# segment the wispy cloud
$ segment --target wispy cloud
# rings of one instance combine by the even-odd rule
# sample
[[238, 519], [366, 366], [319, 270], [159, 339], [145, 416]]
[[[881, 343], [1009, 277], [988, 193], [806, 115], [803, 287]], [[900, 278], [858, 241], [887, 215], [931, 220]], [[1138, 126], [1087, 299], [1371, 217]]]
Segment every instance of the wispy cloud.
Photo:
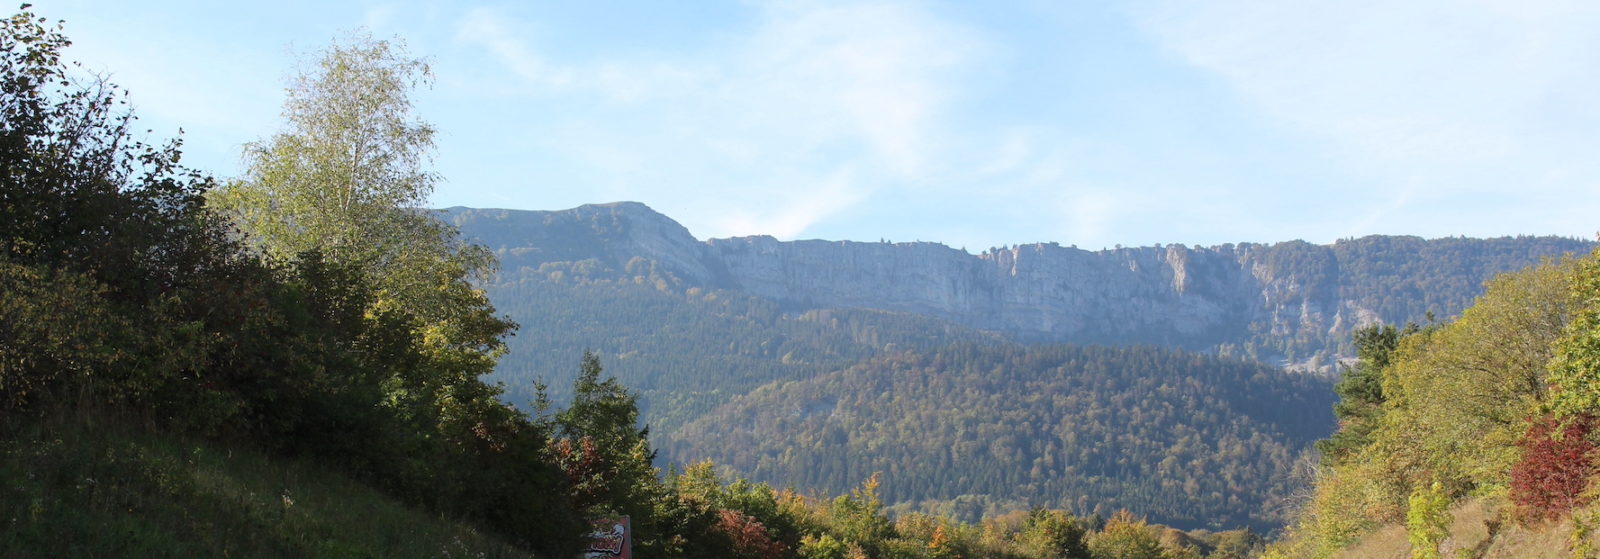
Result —
[[1198, 3], [1157, 0], [1131, 11], [1148, 34], [1189, 63], [1222, 77], [1243, 98], [1286, 125], [1329, 142], [1341, 163], [1370, 178], [1373, 191], [1366, 226], [1393, 230], [1399, 221], [1420, 215], [1408, 206], [1421, 200], [1508, 192], [1566, 194], [1590, 208], [1599, 202], [1600, 152], [1600, 104], [1573, 101], [1600, 96], [1600, 4], [1580, 1], [1486, 2], [1360, 0], [1341, 3], [1225, 1]]
[[850, 170], [841, 170], [820, 183], [807, 185], [802, 189], [791, 189], [787, 196], [772, 200], [765, 207], [732, 207], [712, 222], [721, 233], [716, 236], [772, 235], [781, 238], [793, 238], [800, 235], [813, 225], [833, 214], [857, 204], [866, 196], [866, 192], [854, 183]]
[[869, 197], [878, 184], [922, 178], [943, 159], [944, 113], [962, 88], [961, 72], [985, 54], [985, 43], [969, 30], [934, 17], [916, 4], [895, 2], [859, 4], [795, 2], [761, 6], [752, 23], [703, 52], [662, 55], [642, 52], [595, 61], [561, 62], [539, 50], [529, 34], [534, 27], [504, 11], [481, 9], [468, 12], [457, 25], [457, 40], [484, 49], [516, 77], [522, 88], [544, 95], [587, 98], [583, 124], [568, 123], [561, 133], [582, 135], [582, 144], [606, 146], [599, 151], [587, 147], [574, 157], [596, 161], [590, 170], [647, 191], [661, 181], [686, 180], [704, 181], [682, 196], [700, 197], [680, 204], [688, 213], [717, 207], [722, 214], [698, 220], [711, 225], [711, 235], [769, 232], [790, 236]]
[[573, 81], [572, 70], [550, 65], [540, 55], [533, 51], [511, 26], [513, 20], [501, 9], [479, 7], [469, 10], [457, 25], [456, 40], [481, 47], [486, 50], [511, 73], [519, 78], [521, 82], [546, 88], [561, 88], [571, 85]]

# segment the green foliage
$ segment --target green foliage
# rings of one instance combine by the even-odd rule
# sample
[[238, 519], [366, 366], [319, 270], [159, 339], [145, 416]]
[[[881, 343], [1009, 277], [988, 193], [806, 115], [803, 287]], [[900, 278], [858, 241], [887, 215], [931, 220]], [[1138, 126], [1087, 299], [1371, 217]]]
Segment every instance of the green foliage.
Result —
[[[798, 553], [799, 557], [806, 559], [847, 559], [853, 556], [851, 547], [846, 543], [835, 538], [831, 535], [825, 533], [817, 536], [807, 535], [802, 538]], [[859, 547], [855, 551], [860, 554]]]
[[515, 326], [496, 316], [485, 294], [469, 284], [492, 271], [494, 259], [484, 248], [460, 242], [454, 229], [418, 209], [431, 192], [436, 178], [422, 167], [432, 148], [432, 128], [411, 115], [410, 89], [427, 78], [427, 67], [390, 43], [360, 36], [330, 46], [314, 68], [298, 76], [287, 92], [284, 131], [247, 150], [248, 174], [213, 196], [213, 202], [238, 221], [253, 242], [270, 256], [289, 260], [310, 252], [355, 272], [369, 290], [366, 313], [390, 328], [411, 331], [411, 340], [403, 355], [385, 355], [385, 360], [412, 365], [393, 368], [393, 377], [385, 381], [387, 404], [413, 420], [438, 409], [440, 431], [458, 433], [473, 426], [459, 418], [474, 416], [473, 408], [492, 408], [493, 396], [476, 378], [491, 371], [504, 348], [501, 338]]
[[[801, 540], [801, 517], [792, 501], [765, 484], [755, 484], [741, 478], [726, 484], [714, 471], [714, 465], [708, 461], [687, 466], [682, 473], [668, 478], [668, 493], [676, 496], [680, 508], [689, 509], [689, 516], [700, 515], [710, 520], [709, 525], [699, 528], [704, 531], [703, 539], [710, 540], [726, 539], [729, 552], [735, 556], [768, 557], [784, 555], [788, 548]], [[694, 527], [689, 527], [679, 532], [686, 534], [685, 539], [693, 541]]]
[[103, 297], [104, 287], [81, 275], [0, 261], [0, 414], [28, 407], [31, 403], [77, 397], [66, 390], [85, 387], [104, 377], [118, 360], [118, 352], [110, 343], [127, 329], [111, 311]]
[[1144, 520], [1135, 518], [1130, 512], [1123, 510], [1112, 516], [1101, 530], [1088, 540], [1087, 545], [1091, 559], [1167, 559], [1168, 555], [1149, 525]]
[[606, 362], [608, 372], [640, 394], [641, 415], [658, 436], [674, 432], [686, 422], [710, 412], [733, 397], [772, 382], [804, 379], [846, 367], [881, 353], [887, 348], [919, 348], [955, 341], [992, 340], [996, 337], [927, 317], [865, 310], [825, 310], [791, 313], [771, 301], [730, 291], [691, 289], [680, 292], [656, 289], [648, 272], [625, 281], [567, 279], [560, 282], [511, 280], [518, 274], [509, 272], [487, 288], [497, 307], [511, 315], [530, 318], [507, 343], [509, 351], [492, 378], [507, 385], [506, 399], [522, 404], [534, 400], [537, 378], [551, 382], [548, 394], [553, 401], [567, 401], [575, 370], [560, 365], [591, 349]]
[[1346, 370], [1334, 389], [1340, 399], [1334, 406], [1334, 413], [1341, 425], [1332, 437], [1317, 442], [1316, 448], [1322, 455], [1325, 465], [1336, 464], [1370, 443], [1372, 432], [1378, 427], [1385, 399], [1382, 388], [1382, 373], [1389, 365], [1401, 337], [1418, 332], [1416, 325], [1409, 325], [1403, 330], [1387, 325], [1375, 325], [1355, 330], [1353, 336], [1359, 362], [1354, 367]]
[[1262, 537], [1249, 530], [1233, 530], [1217, 534], [1212, 552], [1207, 555], [1207, 559], [1249, 559], [1260, 556], [1265, 542]]
[[613, 378], [602, 379], [603, 370], [597, 356], [586, 352], [582, 359], [579, 376], [573, 387], [574, 399], [569, 407], [551, 415], [549, 401], [541, 395], [539, 399], [540, 414], [551, 428], [550, 454], [567, 477], [570, 502], [593, 517], [611, 514], [631, 515], [634, 519], [635, 540], [642, 553], [660, 554], [668, 543], [657, 525], [660, 518], [654, 514], [656, 504], [667, 498], [657, 477], [659, 473], [652, 463], [656, 453], [649, 448], [648, 430], [637, 426], [638, 414], [635, 396]]
[[1549, 364], [1549, 382], [1553, 388], [1548, 407], [1559, 417], [1569, 417], [1581, 414], [1593, 414], [1600, 408], [1600, 368], [1600, 250], [1584, 260], [1580, 270], [1573, 279], [1571, 286], [1572, 295], [1581, 307], [1555, 346], [1555, 354]]
[[[1459, 320], [1415, 340], [1416, 344], [1385, 373], [1385, 393], [1390, 395], [1391, 409], [1384, 421], [1393, 456], [1411, 456], [1405, 460], [1441, 477], [1454, 493], [1475, 487], [1501, 491], [1507, 484], [1506, 476], [1517, 459], [1516, 442], [1524, 433], [1527, 415], [1546, 398], [1546, 365], [1552, 357], [1552, 343], [1560, 334], [1577, 306], [1568, 289], [1576, 262], [1550, 262], [1518, 273], [1502, 275], [1486, 284], [1486, 292]], [[1411, 474], [1410, 485], [1424, 482], [1420, 470]]]
[[[1381, 398], [1372, 422], [1354, 413], [1341, 429], [1371, 429], [1358, 437], [1334, 436], [1329, 444], [1341, 452], [1317, 474], [1315, 491], [1279, 548], [1293, 556], [1326, 557], [1380, 524], [1404, 522], [1415, 501], [1416, 494], [1439, 500], [1434, 491], [1442, 491], [1445, 509], [1451, 499], [1464, 494], [1504, 495], [1513, 482], [1509, 475], [1523, 457], [1518, 444], [1529, 431], [1528, 416], [1546, 402], [1547, 370], [1556, 341], [1572, 329], [1566, 325], [1580, 304], [1569, 288], [1580, 264], [1570, 261], [1550, 261], [1540, 266], [1498, 277], [1485, 284], [1485, 293], [1455, 321], [1402, 335], [1387, 353], [1387, 366], [1377, 367]], [[1370, 390], [1347, 390], [1348, 410], [1371, 410]]]
[[498, 390], [476, 379], [492, 369], [508, 324], [495, 317], [483, 294], [468, 285], [465, 261], [446, 255], [408, 269], [409, 257], [392, 259], [389, 277], [426, 279], [431, 295], [400, 304], [405, 285], [375, 279], [373, 262], [344, 257], [358, 252], [343, 246], [264, 258], [246, 251], [204, 205], [212, 180], [178, 166], [177, 143], [154, 149], [128, 139], [131, 114], [117, 112], [122, 102], [108, 83], [78, 83], [58, 55], [66, 39], [25, 12], [0, 25], [0, 177], [0, 316], [0, 425], [52, 413], [116, 413], [132, 422], [186, 436], [223, 438], [284, 455], [301, 455], [370, 483], [405, 502], [470, 521], [524, 547], [559, 556], [575, 548], [583, 523], [564, 499], [559, 469], [543, 458], [548, 432], [497, 400]]
[[1086, 514], [1130, 508], [1183, 528], [1276, 525], [1270, 504], [1290, 491], [1289, 472], [1297, 456], [1329, 428], [1327, 384], [1317, 378], [1284, 375], [1265, 366], [1156, 348], [979, 346], [960, 344], [929, 351], [908, 351], [807, 380], [763, 387], [669, 436], [666, 452], [676, 456], [709, 456], [760, 481], [840, 492], [877, 470], [883, 472], [882, 498], [899, 509], [938, 512], [972, 523], [984, 514], [1027, 508], [1032, 503]]
[[1439, 546], [1448, 535], [1451, 518], [1449, 511], [1451, 500], [1442, 484], [1434, 482], [1424, 487], [1418, 487], [1409, 498], [1406, 516], [1407, 535], [1412, 548], [1411, 559], [1440, 559]]
[[1398, 324], [1409, 322], [1426, 323], [1429, 312], [1444, 319], [1474, 304], [1481, 283], [1497, 275], [1516, 271], [1534, 265], [1542, 259], [1582, 253], [1592, 249], [1592, 244], [1578, 239], [1524, 236], [1489, 239], [1446, 238], [1428, 240], [1404, 236], [1370, 236], [1339, 241], [1333, 245], [1346, 292], [1360, 306], [1374, 311], [1387, 322]]
[[1084, 541], [1088, 532], [1082, 521], [1062, 511], [1034, 508], [1030, 513], [1017, 540], [1039, 556], [1063, 559], [1090, 559], [1091, 555]]
[[115, 299], [151, 298], [181, 285], [194, 267], [216, 266], [224, 239], [204, 214], [202, 194], [213, 184], [210, 178], [178, 165], [180, 141], [154, 147], [132, 138], [133, 117], [115, 86], [98, 79], [80, 79], [59, 53], [71, 42], [46, 20], [25, 11], [0, 21], [0, 177], [4, 195], [0, 197], [0, 256], [16, 264], [70, 268], [106, 285]]
[[848, 495], [842, 495], [834, 499], [828, 509], [832, 526], [849, 541], [865, 546], [884, 541], [895, 535], [891, 521], [882, 512], [882, 503], [878, 494], [880, 474], [874, 473]]
[[248, 174], [214, 196], [215, 203], [237, 219], [267, 253], [286, 258], [315, 248], [334, 261], [352, 263], [369, 274], [385, 293], [429, 323], [448, 319], [459, 308], [460, 287], [444, 280], [461, 277], [482, 278], [493, 269], [493, 258], [483, 248], [457, 241], [454, 229], [418, 209], [425, 204], [438, 178], [422, 167], [432, 156], [434, 129], [412, 114], [411, 90], [429, 79], [427, 64], [407, 56], [403, 45], [359, 35], [331, 44], [314, 66], [297, 76], [287, 91], [284, 130], [268, 140], [250, 145], [247, 150]]
[[1592, 510], [1575, 512], [1572, 516], [1573, 528], [1568, 540], [1568, 545], [1572, 553], [1573, 559], [1590, 559], [1595, 556], [1595, 550], [1594, 534], [1597, 526], [1600, 522], [1600, 512]]
[[274, 457], [247, 446], [210, 442], [130, 428], [124, 418], [95, 413], [6, 424], [0, 438], [0, 556], [11, 558], [48, 557], [502, 557], [534, 557], [528, 552], [465, 523], [418, 510], [317, 462]]

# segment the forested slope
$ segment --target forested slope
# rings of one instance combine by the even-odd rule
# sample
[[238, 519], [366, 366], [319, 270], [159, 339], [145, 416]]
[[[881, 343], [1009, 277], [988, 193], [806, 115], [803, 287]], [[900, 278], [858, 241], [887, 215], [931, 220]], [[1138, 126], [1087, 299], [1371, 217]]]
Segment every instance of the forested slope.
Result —
[[542, 380], [553, 385], [550, 395], [558, 400], [566, 399], [573, 359], [590, 349], [605, 357], [608, 371], [641, 394], [647, 420], [658, 433], [665, 433], [733, 398], [770, 382], [799, 380], [846, 367], [894, 348], [918, 348], [960, 341], [1000, 341], [997, 336], [917, 315], [860, 309], [816, 310], [797, 313], [785, 312], [774, 302], [734, 292], [690, 288], [684, 292], [656, 288], [651, 281], [599, 281], [497, 286], [499, 309], [517, 317], [538, 317], [523, 323], [492, 379], [506, 383], [508, 400], [525, 405], [533, 399], [535, 382]]
[[[714, 459], [763, 480], [808, 490], [843, 491], [874, 471], [920, 470], [885, 477], [886, 494], [896, 506], [958, 513], [965, 518], [1024, 507], [1021, 495], [1049, 495], [1040, 502], [1072, 508], [1112, 510], [1119, 504], [1182, 526], [1226, 526], [1239, 521], [1265, 530], [1279, 511], [1261, 508], [1284, 494], [1293, 454], [1333, 428], [1325, 418], [1314, 433], [1246, 423], [1201, 434], [1206, 444], [1176, 447], [1190, 462], [1220, 471], [1250, 471], [1231, 487], [1247, 497], [1231, 498], [1189, 483], [1192, 469], [1159, 465], [1178, 439], [1154, 425], [1059, 420], [1085, 410], [1003, 408], [985, 400], [952, 400], [951, 394], [997, 390], [980, 375], [952, 374], [944, 393], [896, 388], [869, 374], [892, 359], [969, 342], [1011, 349], [1016, 332], [979, 330], [948, 314], [910, 312], [892, 302], [830, 309], [826, 299], [767, 295], [774, 281], [813, 290], [837, 284], [854, 298], [891, 273], [910, 282], [901, 303], [920, 297], [917, 285], [983, 282], [985, 262], [1013, 259], [1019, 282], [1057, 283], [1055, 298], [1084, 299], [1106, 294], [1072, 286], [1098, 277], [1103, 284], [1150, 284], [1153, 299], [1108, 297], [1095, 342], [1129, 344], [1152, 339], [1118, 324], [1122, 314], [1139, 314], [1179, 300], [1168, 322], [1213, 325], [1192, 336], [1157, 335], [1154, 341], [1242, 358], [1279, 356], [1321, 360], [1347, 347], [1355, 324], [1391, 314], [1425, 320], [1430, 310], [1459, 309], [1477, 293], [1479, 279], [1586, 243], [1554, 238], [1437, 239], [1370, 237], [1321, 246], [1302, 242], [1205, 248], [1128, 249], [1095, 253], [1045, 245], [993, 251], [977, 259], [928, 243], [782, 243], [766, 238], [697, 242], [683, 227], [641, 205], [622, 203], [555, 212], [453, 209], [443, 215], [493, 247], [503, 263], [500, 275], [485, 286], [498, 308], [523, 324], [492, 379], [506, 384], [508, 401], [526, 406], [542, 381], [557, 402], [565, 399], [573, 359], [592, 348], [620, 380], [639, 391], [644, 420], [663, 449], [662, 463]], [[903, 408], [994, 410], [968, 420], [969, 431], [1009, 436], [1027, 460], [999, 460], [992, 452], [919, 453], [903, 441], [941, 440], [937, 429], [897, 431], [864, 428], [819, 444], [818, 432], [765, 429], [754, 442], [721, 435], [745, 427], [719, 407], [742, 398], [824, 381], [843, 398], [842, 377], [860, 394], [899, 389]], [[1269, 412], [1328, 416], [1326, 382], [1275, 378], [1291, 394], [1260, 399]], [[1094, 452], [1062, 449], [1065, 438], [1138, 457], [1121, 466], [1102, 465]], [[1148, 402], [1125, 398], [1096, 401], [1094, 413], [1147, 413]], [[969, 352], [974, 364], [947, 357], [942, 368], [1012, 370], [1016, 364], [995, 365], [992, 355]], [[1217, 410], [1198, 391], [1178, 410], [1207, 420], [1238, 410]], [[1075, 390], [1146, 395], [1125, 385], [1084, 383]], [[1050, 258], [1070, 258], [1080, 266], [1050, 280]], [[1117, 363], [1107, 368], [1130, 378], [1142, 374], [1135, 364]], [[802, 271], [793, 265], [821, 258], [814, 250], [838, 256]], [[787, 455], [781, 459], [752, 459], [755, 448]], [[1267, 389], [1265, 384], [1237, 383], [1223, 390]], [[909, 421], [898, 415], [874, 418], [886, 426]], [[1060, 309], [1062, 322], [1091, 320]], [[766, 269], [762, 259], [783, 259], [780, 268]], [[1086, 507], [1062, 499], [1086, 494]], [[1243, 440], [1247, 451], [1223, 443]], [[1047, 419], [1021, 419], [1033, 412]]]
[[[1405, 534], [1414, 557], [1438, 557], [1441, 550], [1473, 556], [1516, 556], [1527, 540], [1550, 542], [1548, 530], [1567, 530], [1568, 556], [1587, 557], [1596, 549], [1594, 495], [1597, 415], [1600, 404], [1600, 253], [1582, 259], [1556, 262], [1496, 278], [1481, 297], [1455, 321], [1419, 328], [1370, 330], [1357, 337], [1363, 359], [1338, 383], [1340, 430], [1318, 446], [1324, 456], [1311, 494], [1273, 557], [1324, 557], [1350, 553], [1349, 546], [1371, 549], [1392, 548], [1396, 528]], [[1464, 514], [1476, 515], [1475, 526], [1457, 527]]]
[[1314, 377], [1290, 376], [1258, 364], [1148, 347], [1122, 348], [1062, 346], [1031, 347], [958, 344], [929, 350], [898, 352], [808, 380], [774, 383], [741, 397], [666, 437], [665, 447], [675, 456], [706, 456], [764, 481], [837, 492], [881, 470], [885, 502], [955, 514], [972, 521], [983, 514], [1037, 505], [1105, 515], [1125, 507], [1164, 523], [1185, 528], [1250, 526], [1268, 531], [1281, 520], [1278, 507], [1291, 488], [1289, 473], [1301, 451], [1332, 428], [1328, 385]]

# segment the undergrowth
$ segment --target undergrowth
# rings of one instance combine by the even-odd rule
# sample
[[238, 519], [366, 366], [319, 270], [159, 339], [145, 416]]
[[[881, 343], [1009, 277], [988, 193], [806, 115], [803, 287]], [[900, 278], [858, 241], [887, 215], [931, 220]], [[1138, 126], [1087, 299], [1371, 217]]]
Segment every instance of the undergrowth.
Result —
[[311, 461], [275, 458], [251, 449], [164, 435], [106, 417], [57, 417], [0, 429], [0, 557], [465, 557], [504, 558], [533, 556], [457, 522], [411, 508]]

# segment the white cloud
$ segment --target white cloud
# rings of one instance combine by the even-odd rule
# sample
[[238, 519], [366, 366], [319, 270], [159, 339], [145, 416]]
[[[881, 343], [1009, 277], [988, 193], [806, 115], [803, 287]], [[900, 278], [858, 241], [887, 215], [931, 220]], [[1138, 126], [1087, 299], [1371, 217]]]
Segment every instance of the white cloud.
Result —
[[866, 196], [865, 192], [853, 183], [849, 170], [842, 170], [819, 184], [806, 185], [805, 189], [793, 189], [788, 196], [769, 201], [764, 207], [755, 208], [745, 207], [730, 208], [727, 213], [715, 219], [712, 224], [720, 232], [713, 235], [719, 237], [757, 235], [770, 235], [781, 238], [793, 238], [800, 235], [814, 224], [837, 212], [853, 206]]
[[728, 34], [702, 52], [664, 54], [642, 52], [596, 61], [571, 61], [538, 49], [531, 30], [536, 27], [503, 11], [472, 9], [457, 25], [457, 41], [484, 49], [516, 76], [522, 90], [583, 107], [558, 134], [565, 139], [551, 147], [571, 151], [573, 160], [589, 161], [589, 171], [632, 185], [634, 198], [644, 198], [663, 181], [699, 181], [676, 197], [700, 197], [679, 204], [689, 212], [718, 207], [717, 214], [676, 216], [711, 225], [713, 236], [759, 232], [790, 236], [869, 197], [878, 185], [925, 179], [949, 158], [942, 119], [964, 85], [961, 74], [986, 53], [986, 44], [967, 29], [940, 20], [916, 4], [893, 2], [859, 4], [799, 2], [761, 6], [752, 24]]
[[457, 25], [456, 40], [484, 48], [511, 72], [525, 83], [547, 88], [561, 88], [570, 85], [573, 80], [570, 70], [552, 66], [526, 44], [508, 24], [510, 18], [501, 10], [481, 7], [470, 10]]
[[[1342, 163], [1373, 179], [1369, 224], [1390, 230], [1409, 214], [1408, 205], [1445, 197], [1517, 192], [1568, 196], [1578, 205], [1599, 203], [1600, 152], [1600, 106], [1592, 102], [1600, 92], [1600, 4], [1584, 1], [1491, 2], [1358, 0], [1349, 2], [1261, 2], [1227, 0], [1216, 2], [1154, 1], [1131, 11], [1145, 31], [1190, 64], [1222, 77], [1244, 99], [1291, 128], [1328, 140]], [[1434, 224], [1438, 227], [1466, 229], [1462, 224]]]

